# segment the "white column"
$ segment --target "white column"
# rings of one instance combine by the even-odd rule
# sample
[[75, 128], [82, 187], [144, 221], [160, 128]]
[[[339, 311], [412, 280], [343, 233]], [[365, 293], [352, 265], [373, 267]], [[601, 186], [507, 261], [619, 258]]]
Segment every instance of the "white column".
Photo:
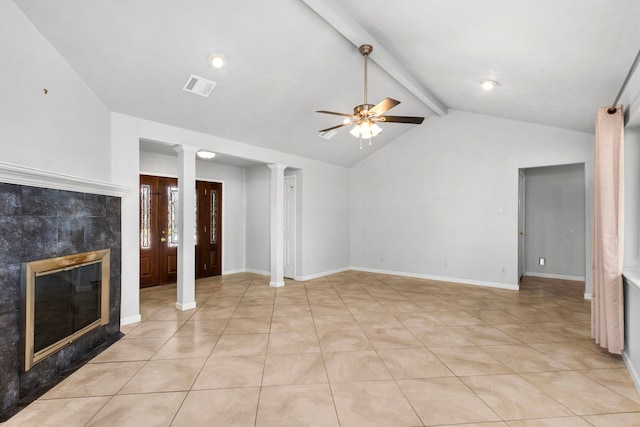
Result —
[[183, 311], [192, 309], [196, 307], [195, 296], [195, 238], [194, 234], [195, 224], [195, 215], [196, 157], [197, 148], [183, 145], [173, 147], [178, 153], [179, 163], [178, 192], [178, 209], [176, 213], [178, 229], [177, 270], [177, 297], [176, 308]]
[[270, 263], [270, 267], [271, 277], [270, 286], [275, 287], [280, 287], [284, 286], [284, 190], [284, 171], [287, 166], [280, 164], [271, 164], [267, 166], [271, 169], [271, 194], [270, 199], [271, 203], [270, 212], [270, 240], [271, 244]]

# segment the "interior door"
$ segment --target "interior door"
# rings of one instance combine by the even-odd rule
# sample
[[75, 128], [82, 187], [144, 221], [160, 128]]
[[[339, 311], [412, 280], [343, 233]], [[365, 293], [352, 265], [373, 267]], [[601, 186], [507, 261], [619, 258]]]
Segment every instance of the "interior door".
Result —
[[178, 194], [177, 179], [164, 177], [141, 175], [140, 180], [140, 287], [146, 287], [175, 282], [177, 277], [177, 241], [178, 237], [175, 225], [175, 213], [177, 208]]
[[197, 202], [196, 215], [196, 277], [199, 278], [212, 276], [221, 274], [222, 266], [222, 241], [221, 237], [222, 209], [222, 183], [196, 181], [196, 198]]
[[284, 260], [283, 277], [293, 279], [295, 274], [295, 259], [296, 249], [295, 245], [296, 235], [296, 177], [292, 175], [284, 177], [284, 252]]
[[518, 206], [518, 277], [520, 281], [525, 273], [525, 180], [525, 175], [522, 169], [519, 173], [519, 183]]

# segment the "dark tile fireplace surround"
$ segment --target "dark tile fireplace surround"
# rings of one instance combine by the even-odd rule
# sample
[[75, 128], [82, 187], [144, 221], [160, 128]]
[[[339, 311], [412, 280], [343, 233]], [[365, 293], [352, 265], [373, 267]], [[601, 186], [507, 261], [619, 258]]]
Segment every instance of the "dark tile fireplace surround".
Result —
[[[10, 184], [0, 182], [0, 418], [4, 411], [53, 380], [63, 372], [76, 365], [88, 354], [119, 339], [121, 278], [120, 274], [121, 244], [121, 197]], [[76, 341], [38, 363], [25, 373], [21, 369], [21, 263], [107, 248], [111, 250], [110, 265], [110, 324], [93, 330]]]

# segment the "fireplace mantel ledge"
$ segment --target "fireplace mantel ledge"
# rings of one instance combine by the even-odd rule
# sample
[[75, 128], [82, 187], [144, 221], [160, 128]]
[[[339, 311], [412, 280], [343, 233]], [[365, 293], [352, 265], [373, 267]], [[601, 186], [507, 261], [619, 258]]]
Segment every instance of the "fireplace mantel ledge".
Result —
[[87, 179], [26, 167], [4, 162], [0, 162], [0, 182], [21, 185], [61, 190], [104, 195], [122, 197], [128, 193], [130, 189], [103, 182]]

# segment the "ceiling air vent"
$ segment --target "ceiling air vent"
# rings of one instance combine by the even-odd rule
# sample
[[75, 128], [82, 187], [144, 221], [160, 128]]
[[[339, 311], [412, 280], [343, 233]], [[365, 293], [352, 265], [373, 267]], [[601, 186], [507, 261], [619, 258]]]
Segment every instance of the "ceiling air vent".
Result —
[[183, 90], [192, 93], [205, 97], [209, 96], [216, 85], [216, 83], [205, 79], [201, 77], [192, 74], [188, 79], [184, 85]]

